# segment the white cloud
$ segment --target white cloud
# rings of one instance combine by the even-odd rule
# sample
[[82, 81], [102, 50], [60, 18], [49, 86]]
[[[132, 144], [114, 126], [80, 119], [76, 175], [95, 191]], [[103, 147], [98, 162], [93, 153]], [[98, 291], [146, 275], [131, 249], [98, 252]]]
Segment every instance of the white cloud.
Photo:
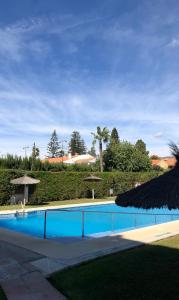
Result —
[[[11, 26], [0, 27], [0, 60], [4, 62], [3, 67], [6, 71], [0, 77], [0, 122], [1, 134], [0, 141], [6, 143], [6, 148], [14, 152], [21, 148], [23, 143], [30, 144], [37, 140], [43, 145], [47, 143], [50, 133], [56, 128], [60, 136], [69, 136], [74, 129], [79, 130], [89, 144], [91, 140], [90, 132], [95, 130], [97, 125], [112, 127], [118, 127], [122, 138], [134, 141], [138, 138], [143, 138], [151, 149], [166, 149], [164, 146], [170, 136], [175, 140], [178, 135], [176, 128], [179, 123], [178, 116], [179, 108], [178, 101], [179, 97], [178, 76], [168, 68], [158, 75], [158, 64], [162, 62], [156, 54], [156, 50], [163, 55], [164, 47], [169, 39], [168, 35], [163, 34], [159, 29], [167, 24], [172, 24], [177, 20], [169, 18], [166, 22], [155, 16], [150, 23], [144, 22], [140, 28], [134, 28], [129, 22], [130, 14], [123, 20], [107, 20], [104, 25], [101, 18], [67, 16], [48, 18], [40, 18], [23, 20]], [[101, 56], [93, 58], [92, 66], [90, 66], [92, 51], [82, 53], [82, 62], [80, 54], [72, 61], [71, 56], [78, 54], [81, 46], [89, 46], [85, 42], [89, 40], [92, 45], [96, 38], [98, 46], [92, 50]], [[27, 62], [30, 54], [43, 61], [39, 65], [39, 69]], [[136, 59], [133, 63], [133, 70], [130, 64], [130, 58], [135, 56], [134, 46], [137, 46]], [[21, 74], [13, 70], [11, 60], [16, 62]], [[178, 47], [178, 38], [171, 40], [170, 47]], [[53, 54], [53, 49], [60, 40], [58, 53]], [[124, 44], [128, 44], [129, 48], [123, 48]], [[143, 80], [143, 76], [147, 75], [147, 80]], [[63, 52], [67, 58], [63, 60]], [[141, 69], [147, 65], [147, 70]], [[133, 79], [138, 79], [138, 84]], [[52, 66], [50, 60], [54, 61]], [[153, 145], [152, 140], [156, 138]], [[172, 51], [166, 50], [167, 53]]]
[[164, 133], [162, 132], [158, 132], [154, 134], [155, 139], [156, 138], [160, 138], [164, 136]]
[[169, 42], [167, 46], [172, 48], [176, 48], [179, 47], [179, 38], [173, 38], [170, 43]]

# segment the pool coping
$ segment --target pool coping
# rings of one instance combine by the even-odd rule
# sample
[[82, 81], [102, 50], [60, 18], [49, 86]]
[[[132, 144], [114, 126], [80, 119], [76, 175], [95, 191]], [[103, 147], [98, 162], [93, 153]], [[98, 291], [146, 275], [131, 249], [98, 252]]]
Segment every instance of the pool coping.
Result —
[[12, 214], [18, 212], [28, 212], [39, 211], [54, 210], [58, 209], [79, 207], [92, 206], [100, 205], [105, 204], [111, 204], [116, 202], [113, 200], [109, 200], [107, 201], [102, 201], [93, 203], [91, 202], [87, 202], [79, 204], [69, 204], [53, 206], [49, 206], [30, 208], [20, 209], [16, 209], [0, 211], [0, 215]]
[[34, 266], [45, 276], [48, 276], [57, 271], [94, 259], [98, 257], [133, 248], [179, 234], [179, 220], [141, 228], [114, 234], [100, 238], [86, 239], [70, 244], [66, 244], [50, 240], [46, 240], [9, 230], [10, 229], [0, 228], [0, 240], [10, 243], [12, 245], [18, 246], [39, 254], [43, 255], [43, 258], [30, 263]]

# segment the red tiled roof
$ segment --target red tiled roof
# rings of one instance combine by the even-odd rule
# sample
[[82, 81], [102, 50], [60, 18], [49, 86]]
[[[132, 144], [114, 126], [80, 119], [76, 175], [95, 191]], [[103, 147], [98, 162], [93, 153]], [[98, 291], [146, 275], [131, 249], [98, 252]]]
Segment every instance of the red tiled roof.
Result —
[[157, 164], [161, 161], [158, 159], [152, 159], [152, 166], [154, 166], [159, 165]]
[[165, 162], [168, 166], [169, 167], [174, 167], [176, 163], [176, 161], [175, 157], [163, 157], [165, 158], [153, 159], [152, 160], [152, 166], [155, 166], [162, 162]]
[[69, 159], [68, 156], [64, 156], [62, 157], [50, 158], [46, 158], [43, 160], [42, 161], [42, 162], [57, 163], [61, 163]]

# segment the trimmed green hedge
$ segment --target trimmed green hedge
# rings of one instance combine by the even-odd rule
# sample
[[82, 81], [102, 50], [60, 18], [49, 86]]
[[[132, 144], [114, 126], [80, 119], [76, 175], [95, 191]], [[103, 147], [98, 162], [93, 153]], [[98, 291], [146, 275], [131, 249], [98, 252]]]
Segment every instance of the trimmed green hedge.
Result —
[[[91, 189], [94, 188], [95, 190], [95, 197], [100, 198], [105, 197], [109, 195], [109, 189], [113, 188], [115, 194], [121, 193], [132, 188], [137, 181], [142, 183], [151, 179], [159, 175], [159, 172], [137, 173], [113, 172], [95, 173], [95, 177], [96, 176], [103, 178], [103, 181], [95, 183], [91, 183], [83, 181], [83, 179], [91, 174], [88, 172], [44, 172], [40, 171], [38, 172], [28, 172], [27, 174], [35, 178], [40, 179], [40, 183], [35, 186], [30, 186], [30, 195], [29, 199], [30, 203], [34, 204], [58, 200], [66, 200], [70, 199], [91, 197]], [[14, 193], [18, 191], [19, 186], [15, 186], [10, 184], [10, 180], [18, 177], [24, 175], [24, 171], [6, 170], [0, 170], [0, 204], [3, 205], [7, 203], [7, 202]]]

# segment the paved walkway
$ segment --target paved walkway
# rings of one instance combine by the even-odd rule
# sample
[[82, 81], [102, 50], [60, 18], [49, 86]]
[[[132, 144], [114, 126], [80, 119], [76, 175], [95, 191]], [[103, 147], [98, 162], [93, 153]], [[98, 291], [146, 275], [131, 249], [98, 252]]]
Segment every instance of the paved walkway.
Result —
[[40, 271], [34, 266], [31, 263], [43, 258], [43, 256], [23, 248], [8, 243], [4, 241], [0, 241], [0, 284], [4, 291], [6, 295], [8, 300], [43, 300], [48, 297], [49, 299], [58, 300], [65, 300], [65, 297], [58, 292], [44, 277]]

